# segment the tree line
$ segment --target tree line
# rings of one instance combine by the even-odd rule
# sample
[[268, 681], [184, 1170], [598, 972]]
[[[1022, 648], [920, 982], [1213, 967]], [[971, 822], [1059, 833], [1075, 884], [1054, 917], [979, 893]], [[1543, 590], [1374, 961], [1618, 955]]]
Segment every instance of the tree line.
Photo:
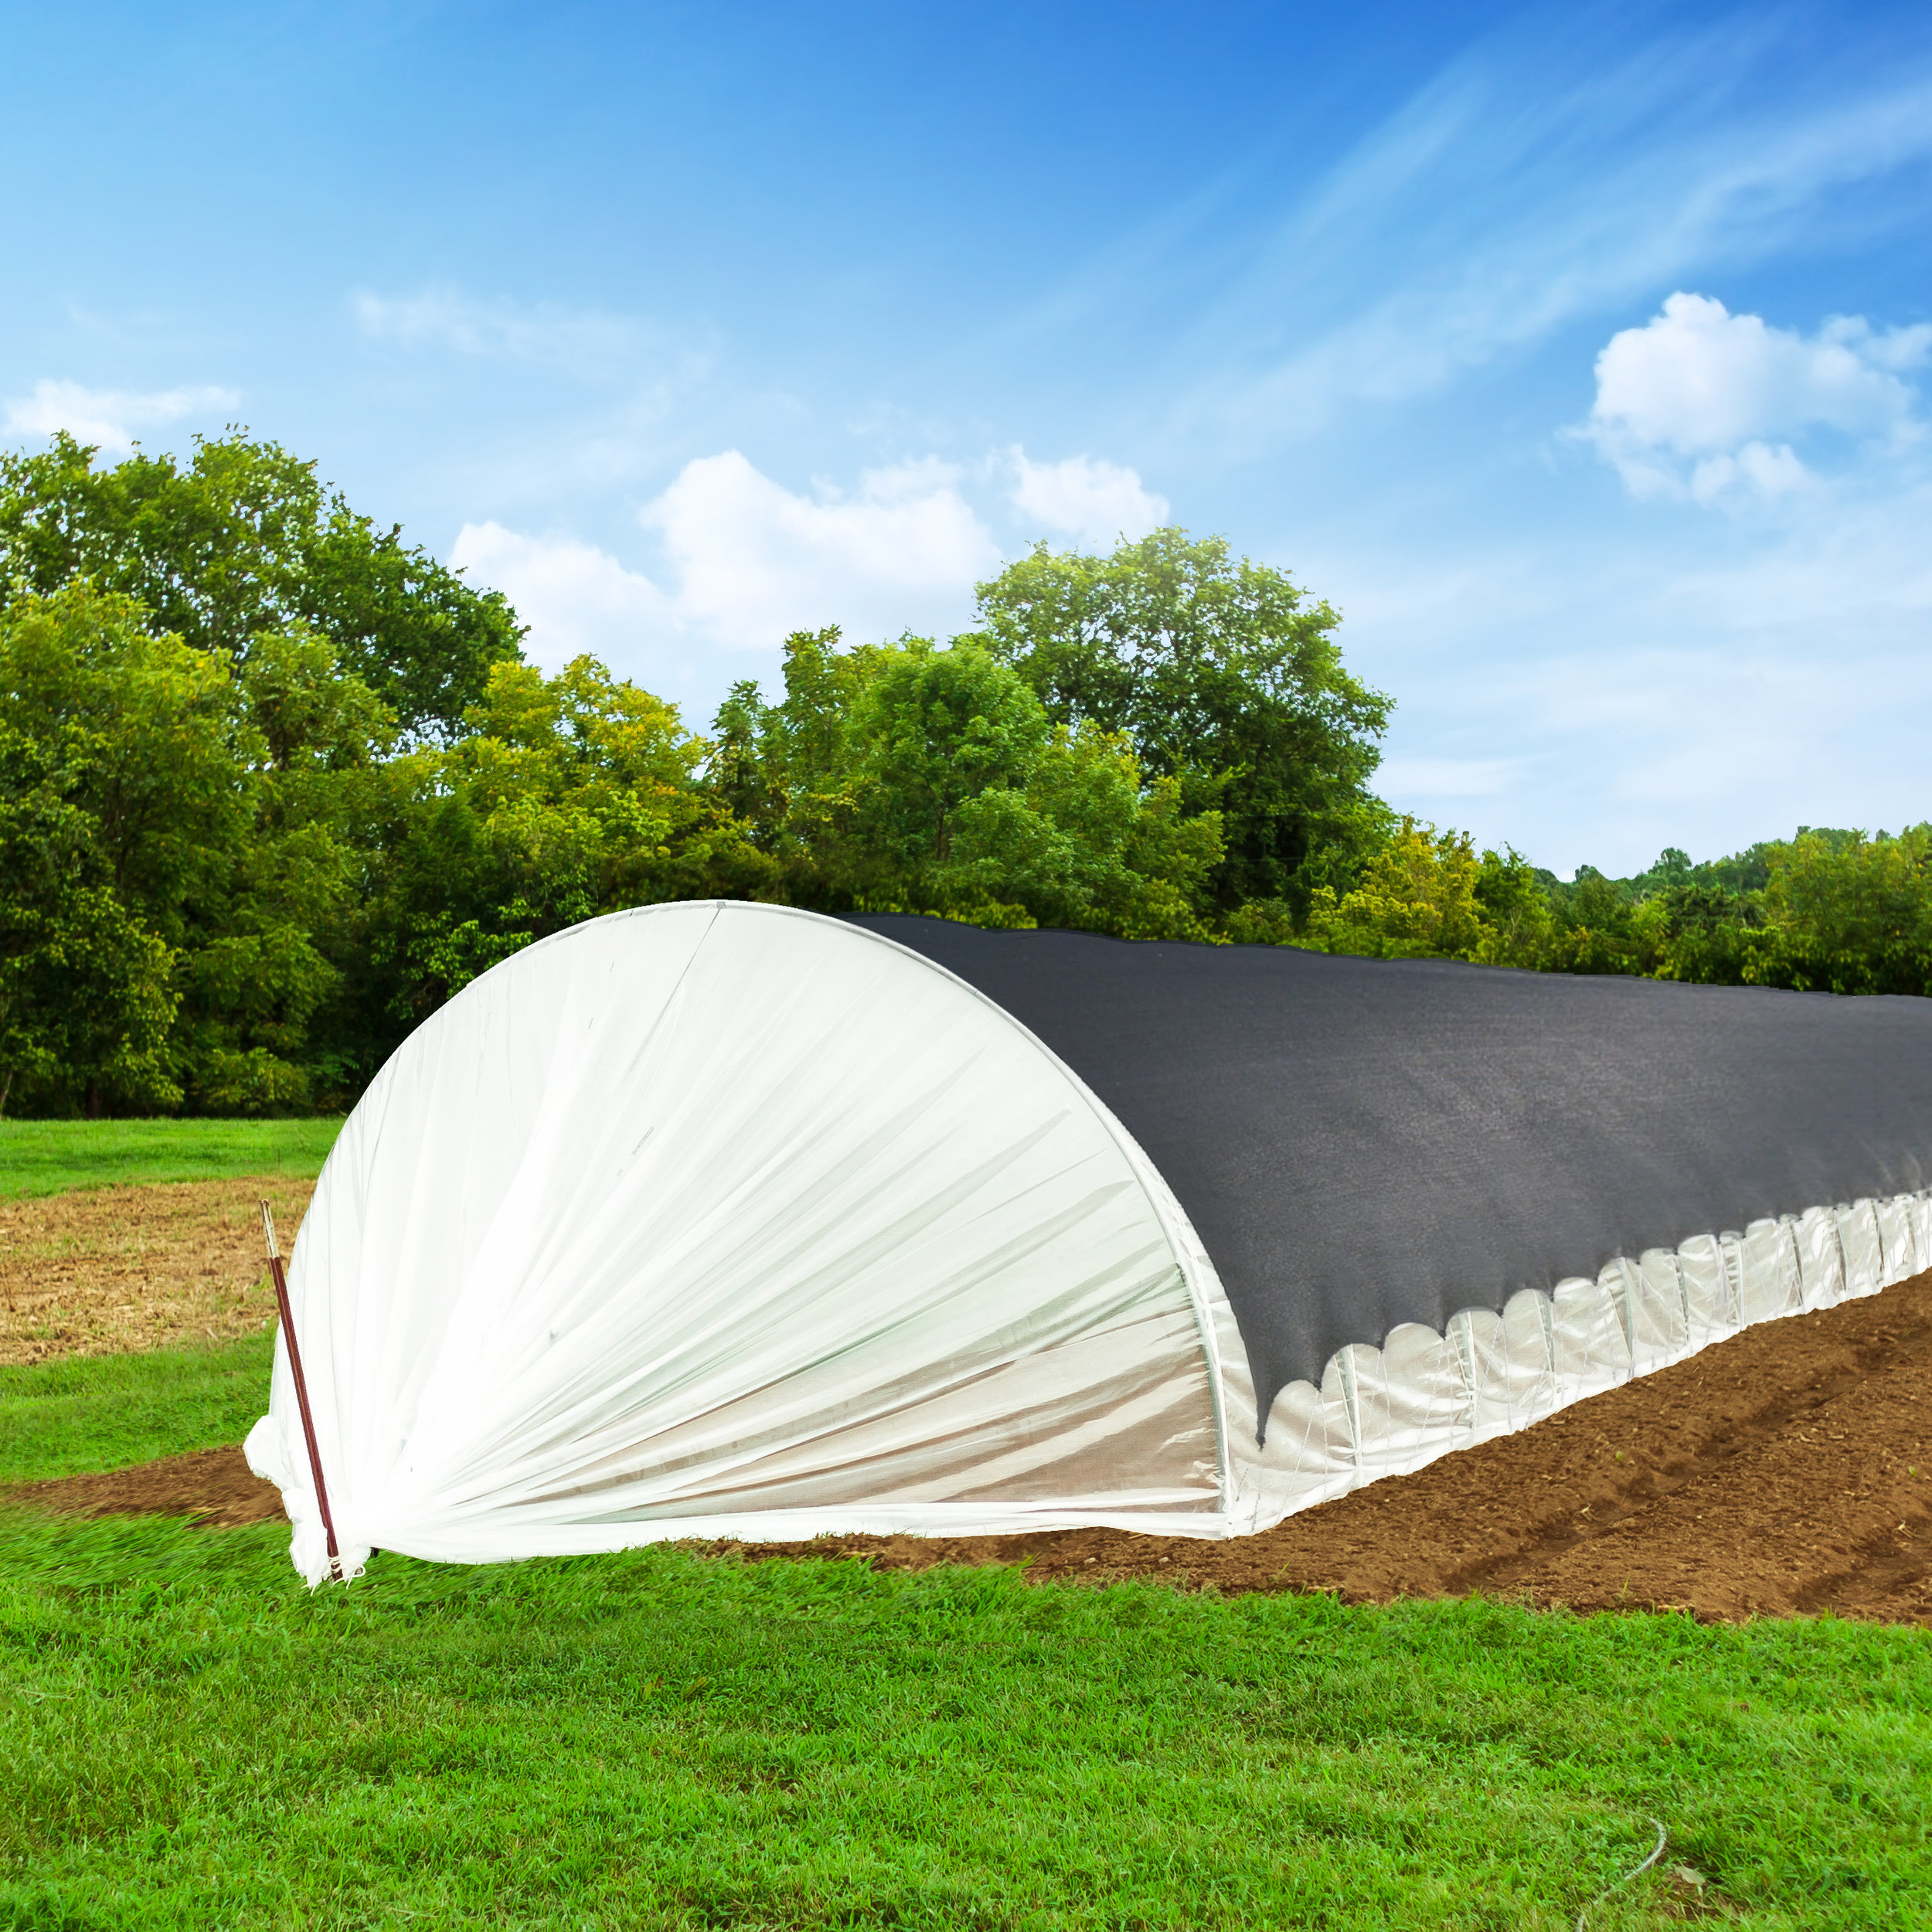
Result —
[[237, 431], [177, 459], [138, 452], [112, 466], [70, 437], [0, 461], [0, 1107], [19, 1113], [276, 1112], [345, 1107], [407, 1032], [470, 979], [531, 941], [597, 913], [671, 899], [719, 896], [1090, 930], [1125, 937], [1297, 944], [1341, 951], [1861, 992], [1927, 992], [1932, 981], [1932, 828], [1889, 836], [1814, 831], [1706, 866], [1670, 851], [1638, 879], [1569, 881], [1393, 813], [1371, 788], [1392, 704], [1343, 664], [1335, 612], [1276, 570], [1170, 528], [1098, 556], [1039, 547], [978, 587], [973, 628], [952, 638], [851, 643], [827, 629], [784, 641], [781, 695], [740, 683], [700, 733], [668, 704], [584, 656], [550, 675], [526, 660], [515, 613], [318, 482], [313, 465]]

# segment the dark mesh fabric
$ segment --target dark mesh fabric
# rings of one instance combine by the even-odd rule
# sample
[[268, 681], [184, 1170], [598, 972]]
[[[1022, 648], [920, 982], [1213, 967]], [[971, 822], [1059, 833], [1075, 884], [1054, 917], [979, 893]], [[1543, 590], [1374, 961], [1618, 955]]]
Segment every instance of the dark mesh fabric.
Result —
[[1351, 1341], [1377, 1344], [1404, 1321], [1441, 1325], [1462, 1308], [1499, 1308], [1512, 1292], [1596, 1272], [1609, 1260], [1790, 1211], [1918, 1189], [1932, 1181], [1932, 1002], [1562, 976], [1432, 961], [1378, 961], [1279, 948], [1127, 942], [1063, 931], [993, 932], [919, 917], [869, 916], [855, 920], [957, 973], [1021, 1020], [1087, 1080], [1161, 1168], [1215, 1260], [1248, 1347], [1262, 1411], [1285, 1381], [1318, 1378], [1332, 1352]]

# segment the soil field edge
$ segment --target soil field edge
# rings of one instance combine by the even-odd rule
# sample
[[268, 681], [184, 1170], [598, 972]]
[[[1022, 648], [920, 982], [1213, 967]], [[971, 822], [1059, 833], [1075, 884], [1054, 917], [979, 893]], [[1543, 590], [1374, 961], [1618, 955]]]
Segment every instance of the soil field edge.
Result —
[[[1098, 1529], [984, 1538], [822, 1537], [806, 1543], [707, 1546], [743, 1560], [855, 1556], [880, 1568], [918, 1570], [938, 1564], [1024, 1564], [1029, 1581], [1097, 1583], [1140, 1577], [1224, 1593], [1325, 1590], [1357, 1604], [1481, 1594], [1588, 1612], [1622, 1608], [1684, 1611], [1706, 1621], [1824, 1614], [1932, 1626], [1932, 1271], [1869, 1298], [1757, 1325], [1682, 1362], [1582, 1402], [1535, 1424], [1301, 1512], [1263, 1534], [1216, 1543]], [[69, 1512], [183, 1514], [216, 1527], [280, 1516], [279, 1498], [230, 1447], [121, 1471], [14, 1488], [12, 1498]]]

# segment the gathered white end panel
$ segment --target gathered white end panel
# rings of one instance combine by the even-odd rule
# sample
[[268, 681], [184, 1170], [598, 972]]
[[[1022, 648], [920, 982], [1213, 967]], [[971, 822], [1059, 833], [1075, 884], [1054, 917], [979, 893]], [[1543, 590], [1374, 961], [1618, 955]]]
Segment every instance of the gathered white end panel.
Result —
[[1331, 1358], [1319, 1387], [1304, 1380], [1284, 1386], [1271, 1406], [1264, 1447], [1254, 1446], [1253, 1385], [1230, 1381], [1227, 1427], [1236, 1464], [1233, 1533], [1268, 1527], [1295, 1511], [1346, 1493], [1382, 1476], [1411, 1472], [1444, 1454], [1525, 1427], [1574, 1402], [1685, 1358], [1754, 1324], [1875, 1293], [1932, 1266], [1932, 1194], [1920, 1192], [1808, 1211], [1609, 1264], [1596, 1279], [1567, 1279], [1549, 1294], [1525, 1290], [1498, 1312], [1473, 1310], [1454, 1315], [1442, 1334], [1420, 1324], [1398, 1326], [1379, 1348], [1354, 1344]]
[[[607, 1549], [670, 1536], [780, 1538], [842, 1531], [985, 1533], [1102, 1522], [1170, 1533], [1225, 1534], [1222, 1433], [1202, 1294], [1137, 1150], [1068, 1070], [1000, 1009], [918, 956], [858, 928], [788, 910], [716, 902], [655, 907], [595, 920], [522, 952], [472, 984], [411, 1036], [375, 1080], [330, 1155], [296, 1247], [289, 1284], [329, 1497], [348, 1567], [378, 1547], [462, 1562]], [[250, 1464], [281, 1486], [294, 1523], [294, 1560], [312, 1582], [328, 1566], [285, 1352], [278, 1349], [269, 1413], [248, 1438]]]

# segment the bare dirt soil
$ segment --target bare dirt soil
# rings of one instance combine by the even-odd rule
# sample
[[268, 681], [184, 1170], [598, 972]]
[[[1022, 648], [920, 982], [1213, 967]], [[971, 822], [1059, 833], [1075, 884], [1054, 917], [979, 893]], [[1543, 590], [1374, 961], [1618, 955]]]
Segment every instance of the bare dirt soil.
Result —
[[1101, 1581], [1154, 1573], [1223, 1592], [1332, 1590], [1350, 1602], [1484, 1594], [1584, 1610], [1681, 1607], [1709, 1620], [1820, 1612], [1932, 1624], [1932, 1272], [1869, 1298], [1753, 1328], [1683, 1362], [1582, 1403], [1526, 1430], [1444, 1458], [1412, 1475], [1386, 1478], [1255, 1536], [1215, 1544], [1097, 1530], [956, 1540], [854, 1537], [744, 1548], [753, 1559], [813, 1552], [862, 1555], [881, 1568], [920, 1568], [935, 1563], [1026, 1563], [1029, 1579]]
[[185, 1516], [206, 1527], [230, 1527], [278, 1518], [286, 1521], [278, 1489], [252, 1475], [239, 1447], [223, 1447], [196, 1452], [120, 1471], [14, 1486], [6, 1492], [9, 1498], [77, 1515], [158, 1515]]
[[[1932, 1625], [1932, 1272], [1872, 1298], [1757, 1327], [1680, 1364], [1571, 1407], [1547, 1420], [1301, 1513], [1265, 1534], [1217, 1544], [1097, 1530], [981, 1539], [823, 1538], [806, 1544], [721, 1546], [746, 1560], [855, 1555], [883, 1569], [922, 1569], [939, 1563], [1026, 1564], [1029, 1580], [1101, 1583], [1141, 1575], [1220, 1592], [1329, 1590], [1353, 1603], [1479, 1593], [1573, 1609], [1682, 1608], [1709, 1621], [1818, 1612]], [[279, 1515], [276, 1492], [249, 1474], [236, 1448], [14, 1492], [54, 1509], [195, 1515], [212, 1525]]]
[[274, 1313], [258, 1209], [263, 1198], [271, 1202], [284, 1253], [289, 1252], [315, 1183], [273, 1175], [249, 1179], [100, 1189], [0, 1202], [0, 1365], [25, 1364], [63, 1356], [138, 1351], [258, 1332]]

